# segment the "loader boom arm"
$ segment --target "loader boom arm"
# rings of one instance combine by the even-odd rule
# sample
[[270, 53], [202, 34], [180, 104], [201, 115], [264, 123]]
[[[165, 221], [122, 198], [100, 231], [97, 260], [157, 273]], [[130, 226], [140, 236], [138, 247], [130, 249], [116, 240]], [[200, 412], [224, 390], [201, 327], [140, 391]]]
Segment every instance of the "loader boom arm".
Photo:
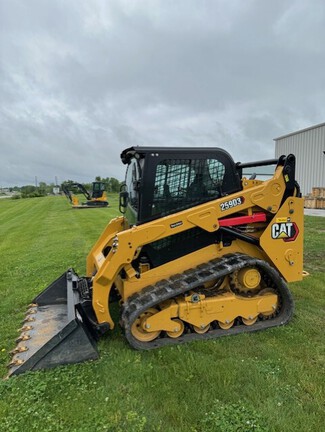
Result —
[[[215, 232], [221, 229], [228, 217], [238, 213], [243, 213], [247, 215], [253, 215], [257, 208], [259, 213], [263, 212], [268, 220], [269, 228], [264, 231], [265, 235], [261, 245], [258, 237], [247, 236], [255, 241], [271, 261], [275, 259], [272, 255], [273, 243], [269, 241], [271, 226], [274, 222], [281, 206], [283, 207], [283, 218], [290, 215], [296, 226], [301, 226], [301, 198], [290, 197], [283, 202], [287, 189], [286, 178], [284, 174], [285, 166], [278, 165], [272, 179], [263, 182], [257, 181], [243, 181], [243, 190], [227, 196], [138, 226], [134, 226], [127, 230], [121, 230], [122, 220], [116, 220], [110, 223], [89, 254], [87, 261], [88, 277], [93, 275], [93, 307], [99, 323], [108, 322], [112, 329], [114, 324], [109, 312], [109, 295], [113, 284], [118, 278], [119, 273], [124, 270], [127, 278], [134, 278], [138, 276], [136, 271], [131, 264], [139, 250], [145, 245], [182, 232], [197, 227], [209, 232]], [[290, 264], [288, 259], [284, 259], [284, 264], [280, 270], [285, 280], [298, 280], [302, 278], [302, 258], [298, 252], [302, 250], [301, 235], [295, 242], [294, 252], [288, 252], [289, 248], [286, 243], [277, 243], [277, 254], [282, 262], [282, 256], [295, 255], [296, 261]], [[235, 227], [227, 226], [231, 229], [236, 237]], [[108, 254], [104, 255], [103, 251], [109, 250]]]

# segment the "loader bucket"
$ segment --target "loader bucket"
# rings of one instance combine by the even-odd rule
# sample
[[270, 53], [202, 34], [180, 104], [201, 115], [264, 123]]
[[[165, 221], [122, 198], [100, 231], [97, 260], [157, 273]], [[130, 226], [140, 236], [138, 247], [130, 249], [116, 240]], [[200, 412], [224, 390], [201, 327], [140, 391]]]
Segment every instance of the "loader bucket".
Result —
[[78, 277], [71, 268], [62, 275], [34, 299], [27, 313], [16, 348], [12, 352], [13, 356], [9, 368], [8, 376], [20, 374], [27, 371], [51, 368], [60, 365], [75, 363], [99, 358], [94, 335], [88, 327], [78, 310], [80, 302], [79, 292], [76, 288]]

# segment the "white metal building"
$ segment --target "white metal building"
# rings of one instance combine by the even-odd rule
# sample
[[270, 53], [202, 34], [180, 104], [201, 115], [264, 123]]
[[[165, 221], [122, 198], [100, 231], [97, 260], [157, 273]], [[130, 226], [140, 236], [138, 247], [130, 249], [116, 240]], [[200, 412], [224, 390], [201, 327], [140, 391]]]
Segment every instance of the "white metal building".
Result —
[[276, 158], [282, 155], [286, 155], [293, 153], [296, 157], [296, 179], [300, 185], [302, 194], [306, 195], [312, 192], [312, 187], [325, 187], [325, 122], [305, 129], [275, 138], [275, 156]]

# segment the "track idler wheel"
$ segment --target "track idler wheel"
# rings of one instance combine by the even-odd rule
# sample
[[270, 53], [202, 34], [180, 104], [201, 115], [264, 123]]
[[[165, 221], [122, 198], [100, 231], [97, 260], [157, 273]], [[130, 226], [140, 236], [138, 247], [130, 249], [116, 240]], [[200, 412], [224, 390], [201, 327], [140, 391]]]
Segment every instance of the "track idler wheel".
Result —
[[[273, 308], [260, 314], [263, 318], [271, 318], [275, 313], [279, 306], [279, 299], [274, 306], [273, 304]], [[259, 292], [260, 297], [261, 296], [269, 294], [274, 294], [278, 296], [278, 294], [275, 289], [271, 288], [265, 288]]]
[[142, 342], [148, 342], [152, 341], [157, 338], [160, 334], [160, 331], [156, 331], [150, 332], [150, 327], [149, 329], [146, 325], [146, 319], [152, 316], [158, 312], [158, 310], [153, 308], [149, 308], [149, 309], [140, 315], [134, 322], [131, 327], [131, 332], [134, 337], [138, 340]]

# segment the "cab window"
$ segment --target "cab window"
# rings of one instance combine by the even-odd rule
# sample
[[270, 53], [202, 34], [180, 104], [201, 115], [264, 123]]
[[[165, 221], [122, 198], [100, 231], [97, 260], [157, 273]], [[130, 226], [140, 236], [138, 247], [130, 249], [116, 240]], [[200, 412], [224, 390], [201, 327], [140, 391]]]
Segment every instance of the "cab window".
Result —
[[133, 159], [128, 166], [126, 174], [126, 189], [128, 193], [128, 202], [131, 207], [135, 210], [139, 209], [138, 208], [138, 194], [140, 177], [139, 168], [137, 160]]

